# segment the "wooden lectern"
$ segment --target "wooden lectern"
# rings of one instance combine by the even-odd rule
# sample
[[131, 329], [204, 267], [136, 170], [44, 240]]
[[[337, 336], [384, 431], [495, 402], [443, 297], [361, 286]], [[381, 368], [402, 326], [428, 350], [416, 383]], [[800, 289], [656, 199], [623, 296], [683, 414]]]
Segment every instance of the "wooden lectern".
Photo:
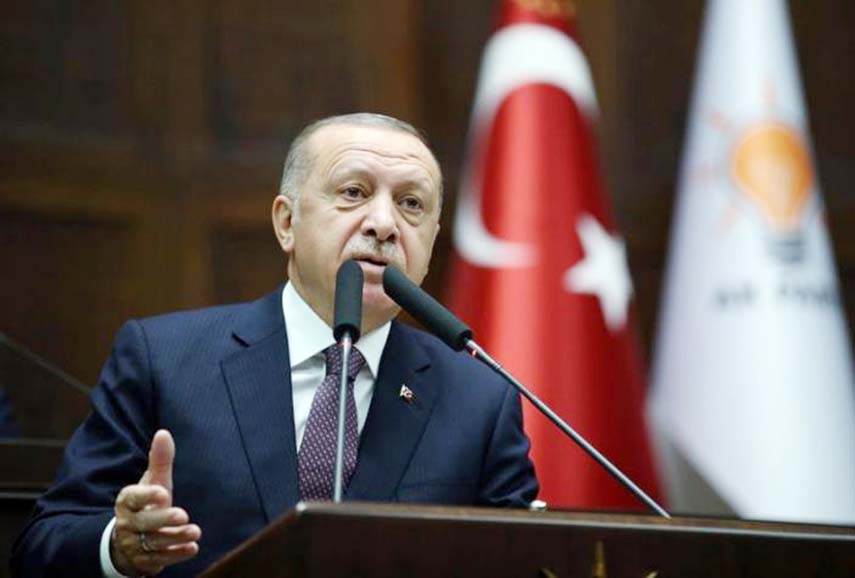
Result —
[[815, 577], [855, 577], [855, 528], [683, 518], [667, 520], [651, 516], [519, 511], [360, 503], [300, 503], [294, 510], [220, 560], [202, 576], [206, 578], [363, 577], [404, 576], [410, 577], [471, 576], [527, 578], [594, 578]]

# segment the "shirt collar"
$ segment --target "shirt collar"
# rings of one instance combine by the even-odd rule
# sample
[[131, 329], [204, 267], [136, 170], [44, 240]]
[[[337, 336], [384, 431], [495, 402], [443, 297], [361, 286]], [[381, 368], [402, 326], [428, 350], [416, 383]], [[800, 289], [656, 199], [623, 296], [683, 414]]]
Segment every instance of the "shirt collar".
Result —
[[[289, 281], [282, 290], [282, 308], [285, 321], [290, 361], [290, 367], [294, 368], [324, 350], [335, 342], [331, 329], [303, 299]], [[391, 327], [390, 321], [380, 327], [361, 337], [355, 346], [364, 357], [373, 377], [377, 377], [381, 358]]]

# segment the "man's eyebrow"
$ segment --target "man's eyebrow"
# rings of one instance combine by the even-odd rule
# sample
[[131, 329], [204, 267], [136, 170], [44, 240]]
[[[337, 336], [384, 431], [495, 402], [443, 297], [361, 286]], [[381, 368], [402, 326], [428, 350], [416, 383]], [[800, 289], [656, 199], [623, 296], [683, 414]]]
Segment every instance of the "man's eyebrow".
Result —
[[428, 176], [419, 176], [421, 177], [408, 178], [403, 181], [401, 188], [411, 188], [413, 187], [427, 190], [431, 190], [433, 187], [433, 180]]
[[[372, 181], [376, 180], [376, 175], [370, 168], [357, 165], [337, 165], [330, 168], [328, 175], [331, 180], [343, 179], [350, 177], [357, 177]], [[433, 188], [433, 180], [429, 174], [425, 172], [425, 174], [403, 177], [397, 189], [416, 188], [430, 190]]]
[[370, 180], [374, 180], [374, 175], [371, 170], [365, 167], [350, 165], [335, 165], [328, 170], [328, 177], [333, 180], [341, 179], [351, 177], [365, 178]]

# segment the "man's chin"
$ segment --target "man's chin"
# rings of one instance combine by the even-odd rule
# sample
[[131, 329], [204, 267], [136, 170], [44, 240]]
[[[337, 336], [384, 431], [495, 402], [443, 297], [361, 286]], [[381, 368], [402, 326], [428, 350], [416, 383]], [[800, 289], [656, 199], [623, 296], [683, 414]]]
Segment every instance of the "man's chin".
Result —
[[397, 314], [400, 309], [396, 303], [389, 298], [383, 290], [381, 284], [365, 282], [363, 289], [363, 326], [367, 321], [376, 327], [371, 327], [371, 329], [375, 328], [392, 319]]

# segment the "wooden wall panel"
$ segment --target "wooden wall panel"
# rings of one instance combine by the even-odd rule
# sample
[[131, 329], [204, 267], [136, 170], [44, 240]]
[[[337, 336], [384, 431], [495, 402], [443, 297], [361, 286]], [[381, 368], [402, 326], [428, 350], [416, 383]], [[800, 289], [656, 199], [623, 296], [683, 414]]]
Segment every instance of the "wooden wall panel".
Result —
[[130, 24], [127, 3], [110, 0], [99, 0], [82, 3], [62, 3], [43, 0], [13, 0], [4, 4], [0, 21], [0, 43], [5, 47], [0, 62], [0, 124], [21, 139], [44, 139], [64, 141], [73, 135], [78, 138], [124, 139], [132, 129], [132, 123], [122, 93], [127, 84], [128, 54], [127, 32]]
[[284, 146], [309, 121], [328, 115], [367, 109], [413, 118], [420, 105], [416, 88], [419, 55], [416, 42], [417, 29], [412, 1], [376, 0], [369, 2], [323, 0], [319, 2], [258, 3], [250, 10], [245, 4], [228, 1], [218, 2], [210, 12], [209, 51], [204, 61], [212, 70], [209, 98], [214, 137], [220, 150], [239, 158], [256, 157], [267, 161], [281, 158]]
[[211, 253], [213, 270], [213, 291], [217, 303], [227, 303], [252, 300], [268, 293], [285, 281], [287, 262], [277, 243], [271, 227], [265, 223], [256, 225], [222, 223], [213, 226], [210, 232]]
[[245, 155], [260, 152], [267, 158], [281, 154], [283, 132], [294, 134], [306, 120], [354, 107], [359, 90], [357, 78], [341, 3], [328, 1], [280, 3], [257, 3], [252, 10], [238, 2], [220, 1], [212, 13], [211, 42], [214, 76], [211, 87], [212, 117], [217, 145], [226, 150]]
[[[15, 427], [15, 436], [32, 440], [67, 440], [89, 411], [88, 387], [71, 379], [54, 365], [46, 367], [28, 351], [22, 350], [19, 343], [13, 343], [6, 336], [0, 348], [0, 382], [11, 406], [11, 418]], [[0, 493], [10, 471], [22, 472], [27, 470], [29, 463], [5, 464], [0, 469]]]
[[35, 213], [1, 212], [0, 217], [0, 260], [3, 264], [5, 282], [0, 283], [0, 301], [7, 305], [0, 309], [0, 325], [4, 332], [24, 342], [33, 350], [57, 363], [92, 384], [97, 375], [92, 370], [102, 362], [112, 333], [123, 318], [129, 314], [122, 290], [133, 264], [127, 259], [131, 223], [95, 221], [83, 216], [71, 219]]

